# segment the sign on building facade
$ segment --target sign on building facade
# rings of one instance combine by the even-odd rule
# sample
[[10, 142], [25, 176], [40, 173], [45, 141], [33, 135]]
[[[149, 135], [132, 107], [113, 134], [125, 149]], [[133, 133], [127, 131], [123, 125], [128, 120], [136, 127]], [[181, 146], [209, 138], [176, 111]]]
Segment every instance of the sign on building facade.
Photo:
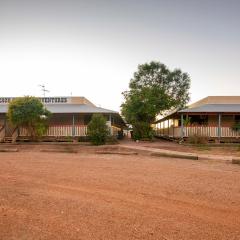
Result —
[[[70, 99], [71, 98], [65, 97], [42, 97], [44, 98], [39, 98], [40, 101], [45, 104], [65, 103], [69, 103]], [[0, 104], [7, 104], [13, 100], [14, 99], [16, 98], [13, 97], [0, 97]]]

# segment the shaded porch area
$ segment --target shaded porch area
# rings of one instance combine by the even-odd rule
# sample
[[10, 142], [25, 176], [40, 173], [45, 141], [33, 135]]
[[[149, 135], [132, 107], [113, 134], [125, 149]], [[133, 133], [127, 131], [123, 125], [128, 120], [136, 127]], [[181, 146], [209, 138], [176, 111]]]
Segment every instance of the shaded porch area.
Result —
[[[79, 113], [70, 114], [72, 113], [61, 113], [57, 114], [52, 114], [51, 118], [49, 119], [47, 132], [42, 136], [57, 137], [83, 137], [87, 136], [87, 126], [91, 120], [91, 118], [93, 114], [91, 113], [87, 114]], [[123, 125], [122, 120], [119, 116], [120, 115], [112, 113], [110, 114], [101, 114], [105, 117], [108, 128], [109, 126], [110, 135], [117, 136], [118, 132], [122, 130], [123, 129]], [[20, 128], [19, 131], [19, 137], [23, 137], [30, 136], [30, 134], [26, 128]]]
[[154, 124], [155, 136], [160, 137], [164, 137], [176, 139], [182, 139], [187, 138], [193, 136], [198, 136], [221, 140], [223, 138], [233, 138], [237, 139], [240, 138], [240, 131], [234, 127], [240, 122], [240, 113], [190, 113], [178, 112], [161, 119]]

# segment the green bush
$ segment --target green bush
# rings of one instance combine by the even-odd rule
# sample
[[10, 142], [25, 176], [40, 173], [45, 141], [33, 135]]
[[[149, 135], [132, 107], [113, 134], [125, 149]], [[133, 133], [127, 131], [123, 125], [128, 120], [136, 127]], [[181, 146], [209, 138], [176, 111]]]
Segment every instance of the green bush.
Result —
[[240, 145], [238, 145], [237, 150], [238, 151], [240, 151]]
[[36, 124], [36, 128], [35, 131], [37, 136], [40, 137], [47, 133], [48, 127], [47, 123], [45, 122], [40, 122]]
[[106, 143], [107, 138], [109, 134], [109, 130], [106, 124], [106, 120], [103, 115], [99, 114], [93, 114], [91, 120], [88, 125], [88, 136], [90, 137], [90, 141], [95, 145], [102, 145]]
[[68, 142], [73, 142], [73, 137], [70, 135], [69, 135], [64, 139]]
[[233, 129], [234, 131], [239, 132], [240, 130], [240, 122], [236, 122], [232, 127], [232, 131]]
[[190, 144], [207, 144], [208, 142], [208, 138], [205, 136], [203, 136], [196, 134], [189, 136], [188, 141]]
[[107, 135], [106, 142], [108, 144], [118, 144], [118, 141], [116, 137], [114, 136], [109, 135], [108, 137]]
[[150, 125], [148, 124], [150, 123], [142, 122], [137, 122], [133, 124], [133, 136], [132, 136], [134, 140], [148, 139], [152, 139], [154, 134], [153, 135], [153, 131]]
[[78, 138], [78, 142], [89, 142], [90, 140], [89, 136], [79, 136]]

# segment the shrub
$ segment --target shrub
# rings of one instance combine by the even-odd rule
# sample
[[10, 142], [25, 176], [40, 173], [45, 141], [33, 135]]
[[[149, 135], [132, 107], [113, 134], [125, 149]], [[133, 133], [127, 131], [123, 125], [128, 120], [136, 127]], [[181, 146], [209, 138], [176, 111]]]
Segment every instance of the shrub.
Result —
[[93, 114], [91, 120], [88, 125], [88, 136], [90, 137], [90, 141], [95, 145], [102, 145], [106, 143], [107, 138], [109, 134], [109, 130], [107, 125], [106, 124], [106, 120], [103, 115], [99, 114]]
[[69, 135], [65, 138], [67, 142], [73, 142], [73, 137], [70, 135]]
[[240, 145], [237, 145], [237, 151], [240, 151]]
[[232, 127], [232, 131], [233, 129], [234, 131], [239, 132], [240, 130], [240, 122], [236, 122]]
[[44, 136], [42, 135], [46, 134], [47, 130], [48, 130], [48, 126], [46, 122], [40, 122], [36, 124], [36, 128], [35, 132], [36, 130], [36, 135], [39, 137]]
[[89, 142], [90, 140], [89, 136], [79, 136], [78, 138], [78, 142]]
[[111, 135], [107, 136], [106, 141], [107, 144], [118, 144], [118, 141], [116, 137], [114, 136], [109, 136]]
[[189, 143], [194, 144], [207, 144], [208, 142], [208, 138], [205, 136], [203, 136], [196, 134], [189, 136], [188, 141]]
[[154, 134], [153, 135], [153, 131], [151, 127], [148, 123], [144, 122], [137, 122], [133, 124], [133, 136], [132, 136], [134, 140], [147, 139], [152, 139]]

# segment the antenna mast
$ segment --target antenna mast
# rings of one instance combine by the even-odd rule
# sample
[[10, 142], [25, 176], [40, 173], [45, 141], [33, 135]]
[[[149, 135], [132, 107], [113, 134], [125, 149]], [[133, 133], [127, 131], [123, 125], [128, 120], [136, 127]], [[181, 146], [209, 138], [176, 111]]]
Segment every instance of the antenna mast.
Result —
[[49, 91], [49, 89], [48, 91], [43, 83], [42, 85], [38, 85], [40, 86], [43, 93], [44, 99], [47, 91], [48, 93]]

